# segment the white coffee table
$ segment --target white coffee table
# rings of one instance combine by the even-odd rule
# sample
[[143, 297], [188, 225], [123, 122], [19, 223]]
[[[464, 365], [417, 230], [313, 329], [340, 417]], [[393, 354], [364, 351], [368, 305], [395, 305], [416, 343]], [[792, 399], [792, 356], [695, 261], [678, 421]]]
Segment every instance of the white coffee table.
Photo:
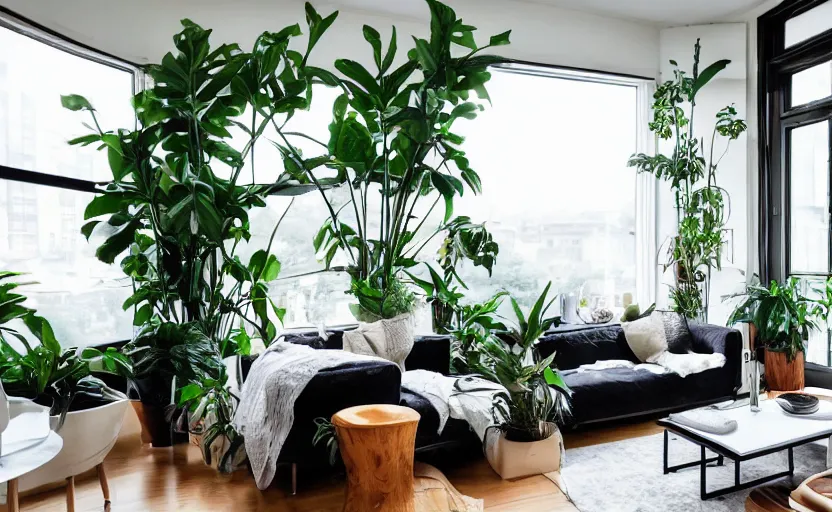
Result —
[[15, 512], [19, 511], [17, 479], [22, 476], [42, 466], [54, 458], [62, 450], [63, 440], [59, 435], [50, 431], [46, 439], [23, 450], [0, 457], [0, 483], [8, 481], [8, 490], [7, 497], [9, 512]]
[[[786, 415], [773, 399], [760, 402], [761, 411], [753, 413], [748, 406], [720, 411], [720, 415], [737, 421], [738, 427], [734, 432], [723, 435], [708, 433], [673, 422], [666, 418], [657, 422], [664, 428], [664, 474], [695, 466], [700, 466], [700, 492], [702, 501], [759, 485], [777, 479], [792, 475], [794, 471], [793, 448], [808, 443], [829, 438], [832, 433], [832, 420], [819, 420]], [[784, 450], [788, 451], [788, 470], [746, 482], [740, 482], [741, 462]], [[700, 460], [674, 466], [668, 466], [668, 435], [669, 431], [701, 447]], [[708, 492], [706, 485], [706, 466], [713, 461], [722, 466], [724, 457], [735, 461], [735, 482], [733, 486]], [[821, 402], [821, 412], [832, 409], [832, 403]], [[716, 453], [717, 457], [707, 458], [706, 449]]]

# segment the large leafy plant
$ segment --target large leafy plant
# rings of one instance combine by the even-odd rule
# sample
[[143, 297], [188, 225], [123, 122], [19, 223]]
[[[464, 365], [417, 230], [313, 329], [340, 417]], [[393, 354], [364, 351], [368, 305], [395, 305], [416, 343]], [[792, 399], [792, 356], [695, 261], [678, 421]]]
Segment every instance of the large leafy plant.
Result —
[[504, 431], [510, 441], [534, 441], [546, 438], [552, 432], [546, 427], [547, 422], [562, 422], [569, 413], [568, 397], [571, 392], [556, 369], [552, 368], [555, 353], [544, 359], [540, 358], [536, 350], [537, 341], [549, 328], [559, 324], [561, 318], [545, 316], [554, 301], [547, 298], [551, 286], [549, 282], [526, 316], [514, 298], [510, 299], [515, 318], [508, 332], [486, 338], [481, 346], [482, 357], [475, 367], [476, 372], [506, 388], [506, 392], [497, 393], [494, 402], [494, 419], [500, 429]]
[[801, 284], [799, 278], [791, 277], [784, 283], [772, 282], [768, 288], [755, 284], [750, 284], [744, 293], [732, 296], [741, 298], [728, 320], [728, 324], [745, 323], [753, 324], [756, 328], [758, 340], [770, 351], [785, 353], [788, 361], [793, 361], [797, 355], [805, 350], [805, 343], [809, 336], [809, 331], [819, 328], [815, 318], [818, 313], [818, 303], [804, 296], [800, 290]]
[[[16, 279], [22, 274], [4, 271], [0, 275], [0, 379], [7, 394], [32, 399], [50, 407], [50, 414], [62, 416], [59, 422], [60, 426], [71, 406], [79, 406], [82, 401], [99, 404], [103, 401], [125, 399], [124, 395], [109, 388], [96, 374], [114, 374], [127, 377], [131, 375], [131, 368], [128, 360], [116, 350], [111, 348], [103, 351], [91, 347], [83, 349], [61, 347], [48, 320], [36, 315], [36, 311], [23, 305], [27, 297], [16, 291], [22, 284]], [[8, 324], [19, 320], [38, 343], [33, 346], [24, 334]], [[10, 342], [9, 336], [15, 338], [23, 350], [16, 350]]]
[[[271, 250], [274, 232], [267, 247], [256, 251], [246, 264], [236, 255], [241, 242], [250, 240], [249, 209], [265, 206], [264, 197], [270, 194], [296, 194], [308, 190], [288, 174], [275, 175], [272, 182], [254, 184], [254, 147], [272, 121], [284, 127], [298, 110], [309, 108], [317, 70], [306, 63], [310, 52], [338, 14], [322, 18], [307, 4], [309, 41], [304, 54], [289, 48], [291, 40], [302, 33], [298, 24], [258, 36], [251, 52], [243, 52], [236, 43], [210, 47], [210, 32], [188, 20], [182, 20], [183, 30], [174, 36], [175, 52], [167, 53], [160, 63], [145, 68], [155, 86], [134, 96], [133, 104], [138, 122], [137, 129], [102, 130], [92, 104], [76, 94], [61, 98], [66, 108], [90, 113], [94, 132], [70, 141], [74, 145], [99, 144], [107, 153], [113, 178], [86, 208], [83, 234], [104, 233], [105, 239], [95, 253], [102, 262], [112, 263], [122, 255], [121, 268], [133, 279], [134, 293], [123, 306], [134, 309], [134, 324], [141, 327], [154, 318], [163, 323], [198, 323], [203, 333], [214, 342], [230, 348], [250, 344], [249, 331], [268, 345], [276, 336], [275, 320], [281, 321], [285, 311], [270, 300], [268, 286], [278, 275], [281, 265]], [[248, 140], [240, 151], [228, 144], [233, 126], [245, 132]], [[248, 159], [252, 177], [246, 183], [242, 175]]]
[[[464, 139], [452, 130], [459, 119], [474, 119], [488, 96], [484, 85], [490, 78], [488, 66], [505, 61], [500, 57], [481, 54], [484, 49], [509, 43], [509, 31], [492, 37], [487, 45], [479, 47], [474, 38], [475, 28], [462, 22], [451, 8], [435, 0], [426, 0], [431, 12], [430, 39], [416, 38], [404, 64], [394, 68], [398, 47], [395, 29], [385, 50], [378, 30], [364, 25], [363, 35], [372, 48], [375, 71], [370, 71], [354, 60], [340, 59], [334, 63], [340, 75], [320, 73], [322, 80], [343, 90], [334, 105], [329, 141], [320, 143], [326, 154], [307, 159], [288, 142], [292, 135], [274, 124], [283, 141], [278, 142], [288, 172], [318, 187], [330, 216], [314, 239], [315, 249], [328, 268], [340, 249], [349, 258], [350, 292], [357, 299], [352, 312], [360, 319], [390, 318], [413, 310], [414, 296], [402, 271], [414, 267], [421, 251], [452, 217], [454, 198], [467, 189], [476, 194], [481, 190], [480, 179], [461, 148]], [[324, 190], [334, 183], [345, 184], [351, 196], [347, 204], [339, 209]], [[430, 222], [431, 214], [439, 203], [445, 204], [441, 222]]]
[[[693, 121], [697, 96], [708, 83], [729, 64], [730, 60], [719, 60], [700, 71], [700, 45], [697, 39], [694, 50], [693, 70], [691, 75], [680, 69], [675, 61], [670, 61], [674, 66], [674, 78], [660, 85], [654, 95], [653, 120], [649, 125], [650, 130], [664, 140], [674, 140], [673, 152], [669, 155], [659, 154], [652, 156], [637, 153], [630, 158], [628, 165], [668, 182], [674, 194], [677, 217], [678, 232], [671, 242], [666, 268], [674, 268], [676, 285], [670, 290], [674, 310], [687, 317], [707, 320], [709, 287], [712, 269], [721, 270], [722, 252], [726, 243], [724, 227], [730, 215], [730, 199], [727, 192], [717, 184], [718, 165], [727, 152], [731, 141], [736, 140], [747, 128], [745, 121], [737, 118], [737, 112], [732, 104], [718, 111], [708, 146], [695, 135]], [[716, 148], [717, 136], [728, 140], [722, 153]]]

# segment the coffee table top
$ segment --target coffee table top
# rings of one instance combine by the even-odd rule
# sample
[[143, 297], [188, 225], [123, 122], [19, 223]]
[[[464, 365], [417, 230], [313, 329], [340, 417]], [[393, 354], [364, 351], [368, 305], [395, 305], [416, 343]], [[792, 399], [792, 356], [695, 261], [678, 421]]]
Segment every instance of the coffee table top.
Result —
[[[827, 437], [832, 435], [832, 420], [813, 419], [791, 415], [784, 412], [774, 400], [762, 400], [760, 404], [761, 411], [753, 413], [747, 405], [733, 409], [718, 411], [720, 415], [737, 421], [738, 427], [735, 431], [724, 435], [710, 433], [675, 423], [667, 418], [659, 420], [659, 424], [697, 443], [719, 449], [727, 455], [742, 458], [757, 456], [777, 451]], [[820, 413], [832, 413], [832, 403], [821, 401]]]

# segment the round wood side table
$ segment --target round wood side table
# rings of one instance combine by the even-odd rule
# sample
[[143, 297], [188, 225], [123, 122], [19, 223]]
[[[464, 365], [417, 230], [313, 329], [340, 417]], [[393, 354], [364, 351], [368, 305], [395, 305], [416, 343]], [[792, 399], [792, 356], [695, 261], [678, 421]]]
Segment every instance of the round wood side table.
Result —
[[340, 452], [347, 470], [347, 482], [344, 512], [415, 512], [414, 489], [414, 460], [416, 431], [420, 416], [415, 410], [405, 407], [390, 405], [368, 405], [349, 408], [338, 412], [331, 419], [336, 429]]

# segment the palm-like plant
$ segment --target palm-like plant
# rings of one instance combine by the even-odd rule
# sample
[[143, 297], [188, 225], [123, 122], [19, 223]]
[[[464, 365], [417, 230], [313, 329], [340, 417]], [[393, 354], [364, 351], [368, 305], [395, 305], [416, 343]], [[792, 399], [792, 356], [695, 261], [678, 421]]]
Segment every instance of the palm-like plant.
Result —
[[793, 361], [805, 348], [805, 341], [808, 340], [810, 330], [819, 328], [815, 318], [817, 314], [818, 303], [802, 295], [799, 289], [801, 280], [791, 276], [783, 285], [773, 280], [768, 288], [754, 284], [749, 285], [744, 293], [729, 297], [741, 297], [742, 301], [737, 305], [728, 320], [728, 324], [749, 323], [756, 327], [758, 338], [768, 350], [785, 353], [789, 362]]
[[[481, 189], [480, 178], [470, 165], [461, 146], [463, 138], [452, 131], [458, 119], [474, 119], [483, 106], [472, 95], [488, 101], [485, 85], [490, 78], [488, 66], [505, 61], [500, 57], [479, 54], [488, 47], [509, 44], [509, 31], [492, 37], [488, 45], [478, 47], [474, 39], [475, 28], [463, 23], [451, 8], [435, 0], [427, 0], [431, 13], [431, 39], [416, 38], [405, 63], [390, 71], [397, 52], [396, 29], [385, 52], [378, 31], [365, 25], [364, 36], [372, 48], [376, 70], [371, 72], [354, 60], [340, 59], [334, 64], [343, 77], [328, 75], [329, 84], [341, 87], [344, 92], [335, 102], [329, 142], [319, 142], [328, 154], [307, 159], [287, 143], [291, 135], [274, 125], [286, 143], [279, 144], [288, 170], [318, 186], [331, 216], [314, 239], [315, 249], [328, 268], [340, 249], [350, 260], [351, 292], [358, 299], [352, 310], [359, 319], [374, 320], [412, 312], [414, 295], [402, 271], [416, 266], [419, 253], [452, 217], [454, 198], [468, 189], [476, 195]], [[350, 200], [343, 210], [336, 208], [324, 193], [323, 168], [331, 169], [350, 192]], [[444, 217], [438, 227], [427, 221], [438, 203], [444, 203]], [[468, 50], [458, 57], [458, 49]]]
[[507, 439], [515, 441], [534, 441], [546, 438], [551, 434], [545, 423], [553, 421], [562, 422], [569, 413], [568, 396], [572, 393], [557, 371], [552, 366], [555, 354], [541, 360], [536, 353], [535, 346], [541, 335], [552, 326], [560, 323], [559, 317], [546, 317], [547, 312], [554, 300], [546, 301], [552, 283], [549, 283], [532, 307], [526, 317], [513, 297], [511, 301], [515, 317], [515, 323], [503, 337], [491, 336], [485, 339], [481, 347], [483, 361], [476, 368], [477, 372], [489, 379], [504, 386], [507, 392], [495, 395], [494, 418], [500, 429], [506, 433]]

